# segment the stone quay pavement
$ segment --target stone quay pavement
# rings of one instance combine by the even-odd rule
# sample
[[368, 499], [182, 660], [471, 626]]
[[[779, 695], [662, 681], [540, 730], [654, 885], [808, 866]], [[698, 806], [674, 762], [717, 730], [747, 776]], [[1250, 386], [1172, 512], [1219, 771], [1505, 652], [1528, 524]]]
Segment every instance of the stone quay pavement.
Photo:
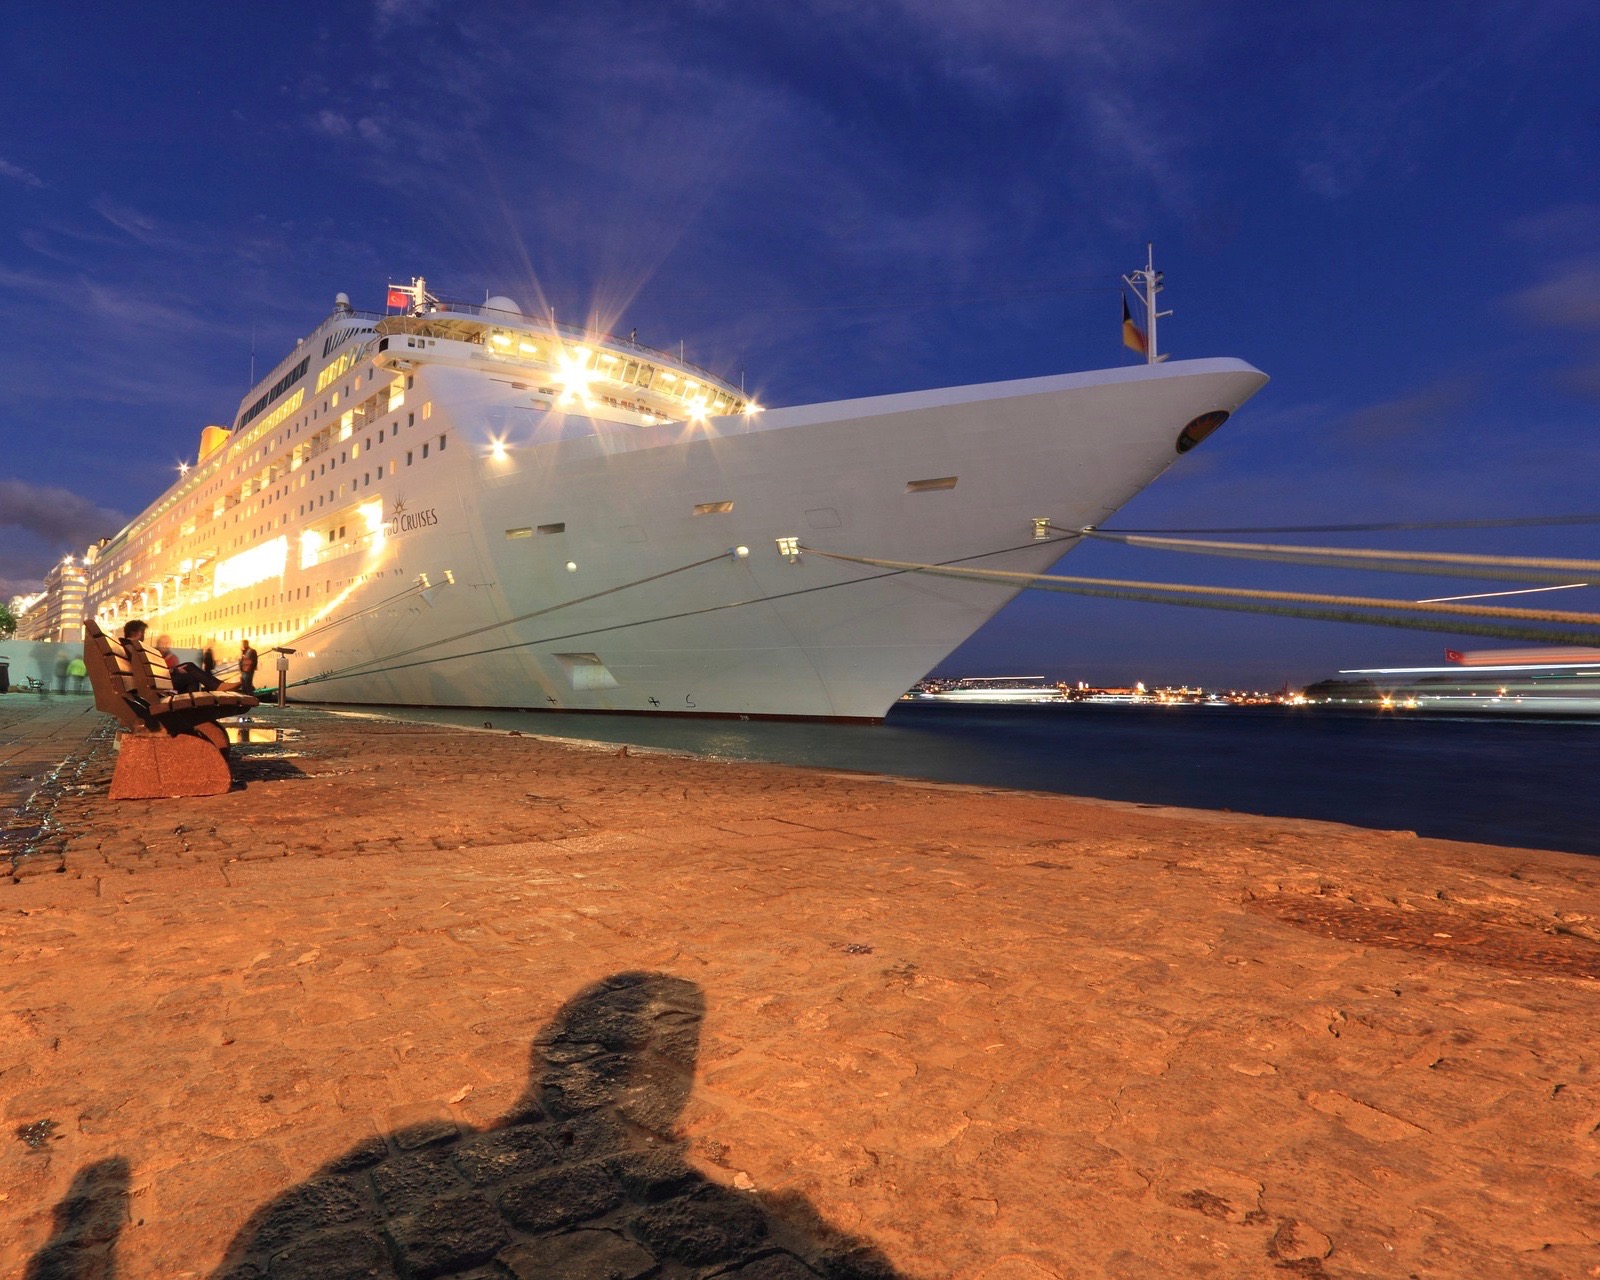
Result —
[[0, 697], [0, 759], [69, 762], [49, 801], [56, 843], [0, 880], [0, 1275], [27, 1277], [487, 1277], [994, 1280], [1207, 1277], [1596, 1277], [1600, 1259], [1600, 863], [1577, 856], [1450, 843], [1345, 827], [711, 760], [292, 708], [255, 717], [294, 736], [235, 750], [236, 789], [211, 799], [109, 802], [112, 734], [63, 700], [41, 706]]

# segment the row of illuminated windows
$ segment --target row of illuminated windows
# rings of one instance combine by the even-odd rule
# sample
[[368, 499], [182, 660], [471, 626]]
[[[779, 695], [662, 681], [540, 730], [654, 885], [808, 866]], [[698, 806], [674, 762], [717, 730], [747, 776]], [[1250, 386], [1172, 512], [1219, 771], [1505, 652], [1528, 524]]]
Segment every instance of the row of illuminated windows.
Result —
[[318, 376], [316, 387], [316, 394], [321, 394], [329, 385], [340, 377], [351, 368], [357, 355], [357, 351], [347, 351], [323, 369]]
[[[602, 350], [594, 359], [594, 371], [607, 380], [628, 384], [681, 400], [708, 416], [731, 414], [744, 411], [745, 403], [742, 399], [687, 375], [682, 375], [649, 363]], [[540, 347], [525, 336], [504, 331], [489, 331], [487, 344], [490, 350], [506, 355], [534, 356]], [[556, 342], [557, 351], [551, 353], [564, 360], [583, 354], [583, 348], [572, 348]], [[540, 388], [546, 392], [554, 392], [556, 388]], [[646, 407], [640, 406], [638, 411], [649, 412]]]
[[[271, 464], [212, 501], [210, 515], [213, 520], [276, 483], [286, 469], [293, 469], [294, 458]], [[108, 585], [111, 580], [132, 573], [138, 560], [159, 555], [163, 539], [151, 537], [152, 527], [149, 523], [130, 532], [119, 563], [109, 567], [105, 575], [97, 579], [96, 586]], [[181, 520], [180, 537], [189, 538], [199, 530], [200, 519], [188, 514], [204, 496], [218, 491], [222, 477], [220, 466], [208, 485], [196, 486], [175, 516]], [[293, 415], [304, 403], [303, 387], [292, 398], [255, 425], [248, 437], [237, 442], [246, 447]], [[395, 377], [384, 391], [372, 397], [361, 408], [368, 412], [399, 408], [413, 379]], [[309, 357], [285, 374], [262, 399], [267, 403], [282, 393], [305, 372]], [[333, 379], [349, 369], [364, 351], [356, 350], [342, 356], [328, 367], [336, 370]], [[274, 445], [280, 446], [319, 414], [317, 409]], [[249, 466], [261, 460], [270, 450], [265, 445], [243, 464]], [[353, 420], [339, 424], [341, 438], [347, 438], [353, 428]], [[241, 420], [246, 422], [264, 406], [259, 400]], [[303, 463], [310, 450], [296, 449], [299, 461]], [[424, 405], [424, 417], [431, 416], [431, 402]], [[287, 486], [269, 500], [287, 495]], [[331, 434], [318, 445], [318, 451], [331, 440]], [[247, 540], [241, 535], [231, 545], [238, 545]], [[363, 379], [356, 377], [353, 384], [358, 390]], [[259, 504], [253, 504], [246, 514], [254, 514]], [[336, 392], [331, 402], [336, 407], [339, 398]], [[238, 474], [239, 465], [236, 460], [234, 474]], [[327, 382], [322, 382], [318, 389], [325, 389]], [[259, 528], [250, 536], [259, 536]], [[331, 406], [325, 401], [323, 411]]]
[[281, 378], [248, 409], [241, 416], [238, 424], [241, 429], [248, 424], [280, 396], [308, 370], [310, 359], [309, 354], [299, 362]]

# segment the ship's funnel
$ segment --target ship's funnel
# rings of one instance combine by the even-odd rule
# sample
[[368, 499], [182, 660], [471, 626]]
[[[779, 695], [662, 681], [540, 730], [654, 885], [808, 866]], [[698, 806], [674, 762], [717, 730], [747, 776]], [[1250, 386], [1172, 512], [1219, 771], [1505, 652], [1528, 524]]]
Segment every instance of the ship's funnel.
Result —
[[203, 429], [200, 439], [198, 458], [198, 462], [204, 462], [208, 456], [215, 452], [228, 442], [231, 436], [231, 430], [218, 425], [208, 425]]

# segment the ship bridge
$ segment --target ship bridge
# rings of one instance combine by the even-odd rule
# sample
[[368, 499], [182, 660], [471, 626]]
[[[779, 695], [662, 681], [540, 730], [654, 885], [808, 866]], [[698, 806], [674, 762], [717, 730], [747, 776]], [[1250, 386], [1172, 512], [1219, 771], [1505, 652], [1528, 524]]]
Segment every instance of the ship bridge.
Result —
[[760, 406], [710, 371], [627, 338], [524, 315], [511, 299], [496, 297], [483, 306], [428, 298], [404, 314], [386, 317], [377, 324], [374, 363], [399, 367], [413, 361], [450, 359], [452, 343], [473, 347], [470, 358], [490, 361], [521, 372], [560, 407], [610, 407], [640, 414], [646, 422], [691, 419], [760, 412]]

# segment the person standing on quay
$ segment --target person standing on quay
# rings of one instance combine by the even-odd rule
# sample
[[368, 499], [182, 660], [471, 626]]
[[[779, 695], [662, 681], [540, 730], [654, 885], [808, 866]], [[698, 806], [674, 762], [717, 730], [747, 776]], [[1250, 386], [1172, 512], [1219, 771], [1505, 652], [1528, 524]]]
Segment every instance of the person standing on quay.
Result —
[[258, 655], [247, 639], [242, 642], [242, 646], [238, 669], [239, 673], [238, 687], [240, 692], [254, 695], [254, 677], [258, 667]]

